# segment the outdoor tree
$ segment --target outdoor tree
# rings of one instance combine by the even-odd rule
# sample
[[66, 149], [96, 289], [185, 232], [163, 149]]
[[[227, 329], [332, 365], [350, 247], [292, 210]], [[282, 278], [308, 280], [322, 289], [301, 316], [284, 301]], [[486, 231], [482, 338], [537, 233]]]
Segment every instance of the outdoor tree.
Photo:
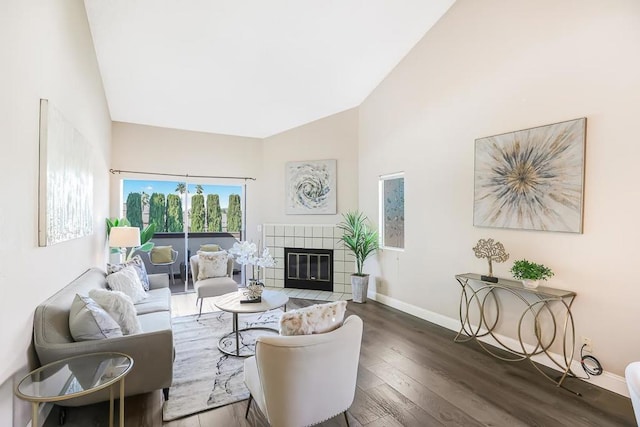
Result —
[[477, 258], [485, 258], [488, 260], [489, 268], [489, 277], [493, 277], [492, 262], [504, 262], [509, 258], [509, 254], [506, 252], [502, 243], [496, 242], [492, 239], [480, 239], [477, 244], [473, 249]]
[[218, 232], [222, 231], [222, 213], [220, 208], [220, 204], [219, 195], [215, 194], [209, 194], [206, 201], [207, 211], [207, 230], [210, 232]]
[[236, 194], [229, 195], [229, 200], [227, 214], [227, 232], [237, 232], [241, 231], [242, 225], [242, 219], [240, 201], [240, 196]]
[[187, 189], [186, 184], [183, 182], [179, 182], [181, 183], [178, 183], [175, 190], [173, 190], [181, 195], [185, 193], [186, 193]]
[[182, 232], [184, 229], [183, 223], [182, 202], [180, 196], [173, 194], [169, 194], [167, 197], [166, 218], [167, 232]]
[[150, 201], [150, 195], [143, 191], [141, 196], [142, 210], [144, 213], [145, 208], [149, 205]]
[[142, 207], [141, 194], [132, 192], [127, 196], [126, 207], [126, 218], [130, 223], [132, 227], [138, 227], [141, 229], [143, 228], [142, 213]]
[[196, 194], [199, 195], [203, 194], [204, 193], [204, 189], [203, 189], [202, 185], [198, 185], [200, 184], [196, 185]]
[[205, 232], [205, 215], [204, 196], [201, 194], [197, 194], [193, 196], [192, 195], [191, 204], [190, 231], [193, 232]]
[[165, 195], [160, 193], [152, 193], [149, 204], [149, 223], [155, 224], [155, 228], [156, 232], [166, 232], [166, 210]]

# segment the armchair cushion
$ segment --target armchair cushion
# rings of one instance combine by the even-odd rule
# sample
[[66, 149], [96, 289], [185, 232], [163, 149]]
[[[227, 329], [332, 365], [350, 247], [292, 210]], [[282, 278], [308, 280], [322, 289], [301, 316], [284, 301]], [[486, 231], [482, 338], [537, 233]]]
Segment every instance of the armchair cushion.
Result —
[[135, 255], [132, 259], [120, 264], [107, 264], [107, 273], [110, 274], [117, 272], [129, 266], [133, 266], [136, 270], [144, 289], [149, 291], [150, 285], [148, 276], [145, 265], [142, 259], [139, 255]]
[[119, 325], [100, 305], [90, 298], [76, 294], [71, 306], [69, 314], [69, 330], [72, 336], [75, 341], [100, 340], [107, 338], [122, 337], [123, 334]]
[[150, 256], [150, 260], [153, 264], [157, 264], [172, 263], [173, 261], [172, 246], [155, 246], [151, 249]]
[[307, 307], [286, 312], [281, 316], [280, 323], [280, 335], [286, 336], [295, 335], [304, 335], [324, 333], [334, 330], [342, 325], [347, 305], [347, 301], [337, 301], [332, 303], [317, 304]]
[[227, 271], [228, 255], [226, 251], [210, 252], [198, 251], [198, 274], [197, 279], [198, 281], [211, 278], [223, 277], [227, 277]]

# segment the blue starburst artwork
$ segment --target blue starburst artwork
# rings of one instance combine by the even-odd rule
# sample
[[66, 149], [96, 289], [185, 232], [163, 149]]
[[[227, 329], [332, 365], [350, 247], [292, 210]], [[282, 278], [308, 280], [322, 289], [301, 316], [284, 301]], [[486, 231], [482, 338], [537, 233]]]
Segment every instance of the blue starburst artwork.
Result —
[[475, 143], [474, 226], [582, 233], [586, 117], [559, 123], [477, 139]]

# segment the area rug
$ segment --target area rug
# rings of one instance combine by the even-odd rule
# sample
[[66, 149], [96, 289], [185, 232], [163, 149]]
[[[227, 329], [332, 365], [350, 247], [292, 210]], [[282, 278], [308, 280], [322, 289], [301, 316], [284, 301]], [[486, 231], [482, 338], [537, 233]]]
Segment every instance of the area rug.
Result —
[[[249, 398], [249, 393], [243, 381], [244, 358], [225, 355], [218, 350], [218, 340], [232, 330], [232, 314], [225, 312], [204, 313], [199, 319], [197, 315], [177, 317], [172, 320], [176, 355], [174, 363], [173, 381], [170, 391], [169, 400], [163, 404], [163, 421], [169, 421], [237, 402]], [[238, 315], [240, 329], [248, 327], [271, 327], [277, 329], [282, 310], [277, 309], [262, 313]], [[241, 345], [255, 349], [255, 339], [260, 335], [269, 334], [268, 330], [255, 330], [242, 333]]]

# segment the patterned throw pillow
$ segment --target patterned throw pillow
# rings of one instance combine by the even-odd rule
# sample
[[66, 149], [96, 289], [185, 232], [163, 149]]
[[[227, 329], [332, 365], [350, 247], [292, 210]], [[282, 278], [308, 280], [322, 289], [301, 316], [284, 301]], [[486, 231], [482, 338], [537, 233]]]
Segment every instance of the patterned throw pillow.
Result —
[[104, 289], [92, 289], [89, 293], [89, 297], [98, 303], [118, 324], [122, 331], [123, 335], [128, 335], [142, 332], [141, 324], [137, 316], [137, 312], [131, 298], [122, 292], [118, 291], [111, 291]]
[[337, 301], [332, 303], [318, 304], [303, 308], [293, 310], [283, 313], [280, 320], [280, 335], [286, 336], [295, 335], [305, 335], [329, 332], [341, 326], [343, 321], [347, 305], [347, 301]]
[[209, 252], [217, 252], [221, 250], [220, 246], [216, 244], [202, 244], [204, 245], [200, 245], [200, 251]]
[[145, 265], [142, 259], [138, 254], [130, 260], [123, 263], [117, 264], [107, 264], [107, 273], [110, 274], [117, 272], [125, 268], [125, 267], [132, 266], [136, 268], [136, 272], [139, 277], [144, 289], [147, 291], [149, 290], [149, 280]]
[[91, 298], [76, 294], [69, 313], [69, 328], [74, 341], [97, 340], [123, 336], [121, 329], [117, 322], [98, 304]]
[[133, 266], [129, 266], [115, 273], [113, 273], [107, 276], [107, 282], [110, 289], [117, 291], [121, 291], [131, 298], [134, 304], [139, 302], [148, 297]]
[[203, 280], [208, 278], [223, 277], [227, 276], [227, 267], [228, 255], [226, 251], [210, 252], [198, 251], [198, 275], [197, 280]]

